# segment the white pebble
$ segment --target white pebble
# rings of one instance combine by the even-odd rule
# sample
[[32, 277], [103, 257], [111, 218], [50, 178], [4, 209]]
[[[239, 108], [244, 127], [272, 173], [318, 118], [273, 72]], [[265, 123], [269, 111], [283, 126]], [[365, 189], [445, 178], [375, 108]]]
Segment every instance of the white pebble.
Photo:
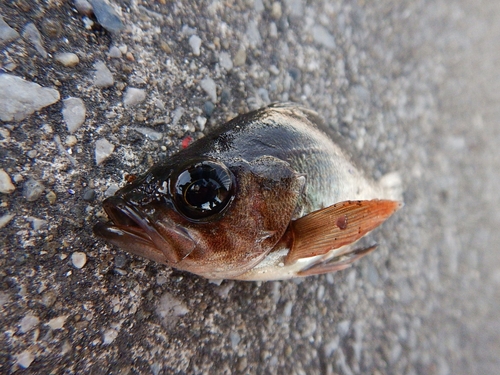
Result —
[[12, 183], [10, 176], [2, 169], [0, 169], [0, 193], [8, 194], [12, 193], [15, 189], [15, 187]]
[[214, 104], [217, 103], [217, 95], [216, 84], [214, 80], [208, 77], [205, 77], [200, 83], [201, 88], [207, 93]]
[[30, 351], [29, 350], [25, 350], [16, 356], [17, 360], [16, 359], [16, 364], [20, 367], [25, 369], [29, 367], [34, 360], [35, 358], [34, 354]]
[[206, 121], [207, 123], [207, 118], [200, 116], [199, 115], [196, 119], [198, 126], [199, 130], [202, 131], [205, 129]]
[[192, 35], [189, 39], [189, 45], [190, 45], [192, 49], [193, 55], [198, 56], [200, 55], [201, 39], [196, 35]]
[[[66, 321], [68, 317], [68, 315], [63, 315], [58, 317], [57, 317], [50, 320], [45, 324], [47, 325], [52, 329], [54, 330], [63, 328]], [[74, 255], [76, 253], [72, 254]], [[82, 267], [77, 267], [80, 268]], [[72, 258], [73, 259], [73, 255]]]
[[112, 343], [117, 337], [119, 332], [114, 329], [109, 329], [103, 333], [103, 343], [104, 345], [108, 345]]
[[112, 46], [109, 51], [108, 53], [108, 57], [113, 58], [121, 58], [122, 54], [119, 48], [115, 46]]
[[31, 314], [25, 315], [19, 324], [20, 328], [20, 333], [25, 333], [31, 330], [31, 329], [39, 324], [39, 319], [38, 317]]
[[2, 228], [6, 226], [12, 219], [15, 215], [13, 214], [6, 214], [2, 216], [0, 216], [0, 228]]
[[64, 66], [68, 67], [72, 67], [76, 66], [79, 62], [79, 57], [75, 53], [71, 53], [67, 52], [68, 53], [59, 53], [54, 56], [54, 58], [56, 61]]
[[70, 135], [66, 137], [65, 142], [64, 142], [66, 146], [71, 147], [76, 145], [77, 143], [77, 139], [74, 135]]
[[146, 99], [146, 91], [143, 89], [128, 87], [125, 93], [123, 101], [125, 108], [133, 107], [134, 106], [142, 102]]
[[45, 188], [43, 184], [36, 180], [32, 178], [31, 178], [25, 182], [23, 186], [23, 195], [28, 201], [32, 202], [37, 200], [43, 193]]
[[315, 42], [329, 49], [335, 49], [336, 45], [334, 36], [324, 27], [320, 25], [315, 25], [312, 29], [312, 35]]
[[115, 146], [106, 139], [102, 138], [96, 141], [95, 153], [95, 156], [96, 164], [99, 165], [105, 160], [113, 153]]
[[94, 65], [95, 72], [94, 81], [93, 81], [96, 86], [102, 88], [109, 87], [113, 85], [114, 84], [114, 80], [113, 76], [111, 72], [105, 64], [105, 63], [101, 61], [97, 61]]
[[45, 88], [35, 83], [27, 81], [19, 77], [8, 74], [0, 74], [0, 120], [7, 122], [10, 121], [21, 121], [36, 111], [41, 109], [58, 101], [60, 97], [58, 90], [49, 88]]
[[62, 113], [65, 123], [66, 121], [67, 128], [70, 133], [74, 133], [85, 121], [86, 111], [85, 105], [82, 99], [80, 98], [69, 97], [63, 101], [64, 107], [63, 105]]
[[0, 44], [5, 44], [19, 38], [19, 34], [16, 30], [12, 28], [4, 21], [2, 16], [0, 16]]
[[138, 127], [133, 129], [142, 134], [150, 139], [154, 141], [158, 141], [162, 139], [163, 137], [163, 133], [159, 132], [156, 131], [150, 128], [144, 127]]
[[233, 67], [233, 62], [232, 62], [230, 54], [227, 52], [221, 52], [219, 56], [219, 62], [220, 66], [228, 71], [230, 71]]
[[74, 267], [78, 269], [80, 269], [86, 264], [87, 258], [85, 253], [81, 252], [74, 252], [71, 256], [71, 260]]

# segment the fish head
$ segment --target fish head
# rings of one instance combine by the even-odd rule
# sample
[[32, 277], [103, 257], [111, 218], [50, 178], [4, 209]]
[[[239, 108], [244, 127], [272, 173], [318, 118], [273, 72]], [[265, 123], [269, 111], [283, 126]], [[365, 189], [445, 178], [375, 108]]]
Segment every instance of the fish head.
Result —
[[235, 158], [223, 161], [212, 158], [199, 158], [183, 161], [177, 157], [174, 163], [166, 163], [154, 167], [145, 174], [104, 201], [103, 206], [110, 220], [96, 224], [94, 233], [126, 251], [183, 270], [212, 279], [229, 278], [242, 274], [256, 265], [267, 255], [284, 234], [297, 208], [297, 204], [305, 184], [305, 177], [295, 172], [286, 162], [272, 156], [264, 156], [251, 161]]

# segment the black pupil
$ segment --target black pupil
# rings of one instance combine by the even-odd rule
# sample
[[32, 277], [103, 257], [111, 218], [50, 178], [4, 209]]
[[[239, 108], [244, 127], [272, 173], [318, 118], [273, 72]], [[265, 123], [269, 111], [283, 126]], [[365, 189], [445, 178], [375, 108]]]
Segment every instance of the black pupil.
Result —
[[230, 173], [224, 166], [211, 162], [204, 162], [186, 169], [179, 174], [175, 184], [174, 191], [177, 208], [186, 216], [193, 219], [200, 219], [205, 218], [220, 212], [226, 207], [231, 198], [232, 179]]

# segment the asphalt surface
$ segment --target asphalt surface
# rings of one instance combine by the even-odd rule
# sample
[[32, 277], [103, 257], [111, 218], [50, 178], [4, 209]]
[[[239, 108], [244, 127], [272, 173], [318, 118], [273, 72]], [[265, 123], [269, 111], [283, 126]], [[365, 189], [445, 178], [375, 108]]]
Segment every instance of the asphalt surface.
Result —
[[[125, 28], [111, 33], [85, 19], [70, 2], [18, 0], [0, 3], [0, 16], [20, 34], [31, 21], [40, 32], [47, 57], [22, 37], [0, 46], [0, 65], [5, 72], [59, 91], [61, 98], [78, 97], [86, 104], [86, 121], [71, 137], [62, 116], [62, 100], [21, 120], [1, 122], [0, 166], [11, 178], [16, 190], [1, 196], [0, 216], [15, 215], [0, 231], [0, 373], [195, 374], [497, 374], [500, 367], [500, 234], [499, 193], [500, 180], [499, 75], [500, 3], [484, 1], [397, 1], [357, 2], [245, 1], [181, 3], [169, 2], [113, 1], [114, 8]], [[93, 237], [91, 228], [102, 214], [100, 203], [111, 185], [124, 185], [127, 174], [137, 174], [180, 148], [186, 136], [197, 138], [234, 115], [275, 101], [295, 101], [318, 111], [332, 128], [343, 135], [345, 146], [370, 177], [377, 178], [390, 171], [400, 171], [404, 184], [405, 207], [365, 241], [380, 243], [377, 251], [343, 272], [294, 281], [258, 283], [223, 281], [220, 285], [128, 255]], [[95, 62], [103, 60], [115, 78], [112, 86], [103, 88], [95, 83]], [[95, 145], [102, 137], [115, 146], [107, 159], [96, 166]], [[44, 193], [33, 202], [26, 199], [25, 183], [31, 178], [43, 183]], [[128, 86], [145, 90], [146, 98], [134, 106], [122, 104]], [[80, 63], [70, 68], [53, 60], [57, 52], [77, 53]], [[206, 78], [216, 83], [216, 95], [202, 83]], [[112, 45], [120, 48], [122, 57], [108, 57]], [[161, 140], [151, 139], [152, 131], [162, 134]]]

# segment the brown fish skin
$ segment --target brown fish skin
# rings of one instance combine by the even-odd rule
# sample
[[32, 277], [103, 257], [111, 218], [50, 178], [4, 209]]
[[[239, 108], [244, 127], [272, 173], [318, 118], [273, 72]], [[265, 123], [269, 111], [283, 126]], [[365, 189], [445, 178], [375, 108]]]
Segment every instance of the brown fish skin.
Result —
[[[283, 237], [291, 222], [312, 212], [342, 201], [360, 199], [396, 199], [390, 191], [366, 179], [322, 130], [322, 121], [314, 112], [292, 104], [277, 104], [236, 117], [165, 161], [158, 164], [102, 203], [110, 219], [109, 223], [96, 223], [94, 233], [121, 248], [135, 254], [211, 279], [230, 278], [251, 280], [253, 273], [249, 272], [263, 262], [277, 244], [287, 243]], [[264, 279], [276, 279], [294, 277], [294, 272], [272, 276], [277, 263], [272, 261]], [[204, 197], [204, 188], [217, 199], [205, 202], [197, 202]], [[183, 184], [187, 175], [194, 184]]]

